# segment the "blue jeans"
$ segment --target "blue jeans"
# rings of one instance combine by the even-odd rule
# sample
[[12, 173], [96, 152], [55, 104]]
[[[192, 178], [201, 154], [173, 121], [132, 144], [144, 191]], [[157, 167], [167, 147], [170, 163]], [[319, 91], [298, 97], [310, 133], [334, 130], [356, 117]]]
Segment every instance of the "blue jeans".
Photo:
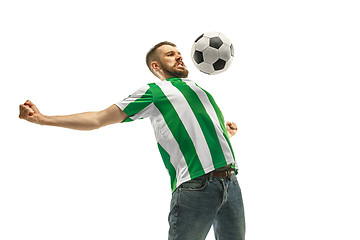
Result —
[[206, 237], [213, 224], [216, 240], [245, 240], [245, 223], [244, 210], [241, 191], [235, 174], [227, 178], [210, 178], [205, 175], [182, 184], [173, 192], [170, 211], [168, 220], [170, 225], [169, 234], [169, 240], [204, 240]]

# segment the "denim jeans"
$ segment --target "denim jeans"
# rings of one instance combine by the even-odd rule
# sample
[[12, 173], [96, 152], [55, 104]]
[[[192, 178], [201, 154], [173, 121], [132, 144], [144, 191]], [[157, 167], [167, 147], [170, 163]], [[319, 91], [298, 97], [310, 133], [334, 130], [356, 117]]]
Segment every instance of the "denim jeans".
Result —
[[168, 220], [170, 225], [169, 234], [169, 240], [204, 240], [213, 224], [215, 237], [218, 240], [245, 240], [245, 223], [244, 210], [241, 191], [235, 174], [227, 178], [210, 178], [205, 175], [182, 184], [173, 192], [170, 211]]

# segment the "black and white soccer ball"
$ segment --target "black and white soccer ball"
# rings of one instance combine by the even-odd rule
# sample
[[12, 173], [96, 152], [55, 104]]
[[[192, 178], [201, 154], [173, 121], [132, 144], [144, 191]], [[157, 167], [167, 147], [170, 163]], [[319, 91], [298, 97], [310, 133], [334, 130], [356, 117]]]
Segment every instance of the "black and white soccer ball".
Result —
[[234, 49], [232, 44], [230, 40], [224, 35], [218, 32], [208, 32], [199, 36], [195, 41], [192, 46], [191, 55], [193, 62], [198, 69], [202, 72], [210, 75], [217, 74], [223, 72], [229, 68], [233, 59], [234, 55]]

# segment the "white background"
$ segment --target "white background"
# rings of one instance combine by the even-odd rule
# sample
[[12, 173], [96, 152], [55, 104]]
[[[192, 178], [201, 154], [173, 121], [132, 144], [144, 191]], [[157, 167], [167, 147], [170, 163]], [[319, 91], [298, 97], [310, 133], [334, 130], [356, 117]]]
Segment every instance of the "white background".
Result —
[[[322, 0], [276, 1], [158, 1], [16, 1], [4, 0], [0, 5], [1, 149], [0, 156], [0, 240], [147, 239], [167, 239], [168, 224], [167, 219], [171, 195], [169, 177], [160, 157], [149, 119], [114, 125], [97, 130], [86, 132], [36, 125], [18, 119], [18, 105], [30, 98], [46, 115], [59, 115], [101, 110], [122, 99], [144, 84], [158, 80], [148, 71], [144, 60], [146, 52], [156, 43], [166, 40], [176, 43], [190, 72], [190, 77], [213, 95], [227, 120], [237, 122], [240, 130], [231, 140], [240, 168], [239, 179], [242, 189], [246, 211], [248, 240], [272, 239], [279, 240], [359, 239], [360, 196], [359, 192], [360, 128], [359, 102], [360, 26], [359, 9], [355, 0], [329, 1]], [[226, 35], [234, 44], [235, 58], [229, 70], [219, 75], [208, 76], [199, 72], [191, 62], [190, 51], [193, 41], [201, 34], [208, 31], [218, 31]], [[215, 239], [211, 231], [207, 239]]]

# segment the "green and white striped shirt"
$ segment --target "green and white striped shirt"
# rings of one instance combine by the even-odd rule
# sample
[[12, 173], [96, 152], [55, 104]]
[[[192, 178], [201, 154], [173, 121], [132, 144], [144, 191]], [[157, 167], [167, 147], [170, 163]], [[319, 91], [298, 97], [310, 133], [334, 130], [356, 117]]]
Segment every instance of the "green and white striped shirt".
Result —
[[166, 168], [170, 175], [172, 191], [185, 182], [232, 163], [235, 169], [237, 169], [233, 151], [230, 143], [222, 113], [211, 95], [192, 81], [188, 79], [174, 78], [170, 78], [165, 81], [147, 84], [128, 97], [116, 104], [121, 109], [129, 116], [124, 122], [128, 122], [138, 119], [149, 117], [153, 126], [159, 150]]

